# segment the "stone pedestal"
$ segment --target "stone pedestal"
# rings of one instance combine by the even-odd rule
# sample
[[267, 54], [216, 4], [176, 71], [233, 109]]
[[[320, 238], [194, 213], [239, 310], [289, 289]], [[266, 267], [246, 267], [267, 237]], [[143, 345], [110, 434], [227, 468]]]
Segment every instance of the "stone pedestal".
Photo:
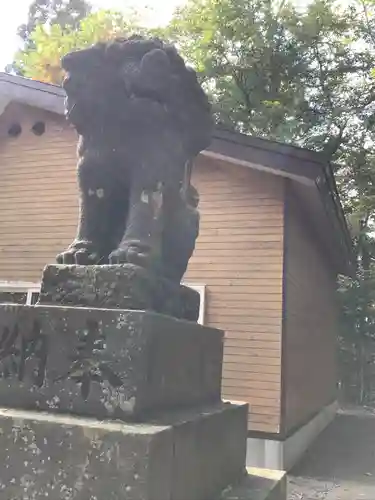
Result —
[[[129, 266], [98, 266], [93, 269], [76, 266], [50, 266], [45, 270], [41, 300], [37, 306], [0, 305], [0, 459], [3, 465], [0, 469], [0, 498], [41, 500], [46, 497], [59, 500], [224, 500], [238, 494], [245, 500], [246, 482], [238, 488], [245, 475], [248, 405], [223, 403], [220, 398], [224, 332], [155, 312], [123, 309], [124, 304], [140, 304], [141, 290], [153, 283], [154, 291], [161, 285]], [[110, 287], [114, 273], [117, 277], [116, 287]], [[97, 307], [103, 300], [107, 307]], [[183, 292], [179, 288], [178, 303]]]
[[150, 312], [70, 307], [5, 305], [0, 308], [0, 406], [28, 409], [38, 409], [104, 418], [115, 418], [136, 420], [143, 419], [148, 413], [194, 407], [201, 404], [216, 403], [220, 401], [223, 346], [223, 335], [221, 331]]
[[190, 412], [183, 416], [172, 416], [168, 424], [156, 420], [147, 424], [126, 424], [39, 413], [0, 409], [0, 458], [2, 465], [0, 469], [0, 498], [8, 499], [25, 498], [41, 500], [46, 497], [53, 499], [97, 500], [214, 500], [216, 495], [229, 484], [240, 482], [245, 473], [244, 465], [246, 449], [246, 405], [219, 405], [196, 412]]
[[44, 269], [39, 303], [72, 306], [96, 307], [114, 309], [149, 310], [191, 321], [197, 321], [199, 316], [200, 300], [199, 293], [185, 286], [175, 284], [166, 279], [160, 277], [147, 270], [133, 264], [124, 264], [120, 265], [99, 265], [93, 266], [71, 265], [49, 265]]

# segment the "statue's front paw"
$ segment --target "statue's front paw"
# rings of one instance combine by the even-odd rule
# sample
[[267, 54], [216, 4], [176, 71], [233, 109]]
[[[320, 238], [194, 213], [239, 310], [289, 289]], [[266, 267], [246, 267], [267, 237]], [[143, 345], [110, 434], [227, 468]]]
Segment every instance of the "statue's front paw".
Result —
[[72, 264], [81, 265], [91, 265], [98, 264], [100, 260], [100, 255], [96, 250], [92, 242], [86, 241], [76, 241], [65, 251], [61, 253], [57, 256], [57, 261], [59, 264], [74, 265]]
[[110, 264], [123, 264], [128, 263], [136, 265], [142, 267], [150, 267], [150, 251], [149, 247], [144, 246], [140, 244], [130, 244], [126, 246], [122, 247], [115, 250], [110, 254], [109, 258]]

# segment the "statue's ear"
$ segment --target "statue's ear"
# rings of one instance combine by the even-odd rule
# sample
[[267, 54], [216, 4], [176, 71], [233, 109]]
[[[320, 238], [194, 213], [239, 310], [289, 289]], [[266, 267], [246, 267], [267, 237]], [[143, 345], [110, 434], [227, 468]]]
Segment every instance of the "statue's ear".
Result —
[[70, 72], [74, 66], [74, 61], [71, 60], [74, 59], [72, 56], [74, 54], [70, 53], [62, 57], [61, 62], [61, 66], [66, 72]]
[[103, 48], [95, 46], [87, 49], [84, 49], [71, 52], [64, 56], [61, 60], [61, 65], [63, 69], [69, 73], [74, 71], [78, 71], [83, 72], [93, 68], [99, 65], [103, 62]]
[[155, 90], [161, 87], [164, 88], [168, 82], [171, 75], [171, 68], [169, 59], [164, 50], [158, 49], [154, 49], [144, 55], [141, 61], [139, 78], [143, 86], [154, 88]]

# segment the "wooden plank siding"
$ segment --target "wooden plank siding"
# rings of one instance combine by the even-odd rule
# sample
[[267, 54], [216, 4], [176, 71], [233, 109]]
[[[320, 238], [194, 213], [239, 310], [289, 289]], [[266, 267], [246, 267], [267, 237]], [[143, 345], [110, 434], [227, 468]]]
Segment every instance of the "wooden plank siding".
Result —
[[[284, 217], [283, 212], [284, 185], [281, 178], [200, 156], [195, 169], [193, 182], [200, 192], [201, 232], [184, 281], [207, 286], [205, 324], [223, 329], [226, 333], [223, 378], [223, 397], [250, 402], [249, 430], [278, 433], [280, 426], [282, 294]], [[75, 172], [76, 136], [62, 118], [23, 106], [11, 105], [2, 118], [12, 117], [19, 113], [23, 131], [18, 138], [13, 139], [6, 136], [7, 126], [0, 129], [0, 144], [0, 280], [39, 281], [42, 269], [46, 263], [54, 261], [55, 255], [70, 243], [75, 234], [77, 218], [77, 192]], [[38, 138], [29, 130], [36, 120], [46, 121], [46, 133]]]
[[282, 295], [283, 254], [283, 181], [277, 177], [236, 166], [222, 163], [217, 160], [200, 157], [194, 172], [193, 181], [200, 193], [201, 228], [195, 253], [189, 265], [186, 281], [207, 285], [207, 299], [206, 324], [223, 329], [226, 333], [224, 356], [223, 394], [226, 399], [243, 400], [250, 403], [249, 430], [275, 433], [279, 431], [280, 418]]
[[283, 370], [282, 374], [283, 394], [282, 431], [287, 434], [305, 423], [325, 406], [332, 402], [336, 395], [336, 343], [338, 328], [338, 306], [336, 296], [336, 277], [319, 246], [317, 240], [305, 218], [301, 217], [301, 207], [289, 192], [286, 203], [287, 211], [285, 221], [286, 226], [285, 271], [285, 321], [283, 335]]
[[[0, 130], [0, 265], [0, 281], [18, 281], [39, 282], [42, 270], [46, 263], [55, 262], [55, 256], [71, 242], [75, 235], [78, 210], [78, 195], [75, 176], [76, 168], [76, 133], [68, 127], [63, 117], [59, 117], [33, 108], [11, 104], [2, 117], [3, 125]], [[7, 135], [8, 126], [13, 122], [16, 116], [22, 127], [22, 134], [16, 138], [12, 138]], [[37, 137], [30, 129], [37, 121], [43, 121], [46, 125], [46, 133]]]

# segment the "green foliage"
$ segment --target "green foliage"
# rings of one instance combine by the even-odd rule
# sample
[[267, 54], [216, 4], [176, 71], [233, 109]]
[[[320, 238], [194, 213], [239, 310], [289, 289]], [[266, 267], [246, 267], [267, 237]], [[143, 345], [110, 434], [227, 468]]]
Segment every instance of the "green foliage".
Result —
[[76, 28], [62, 28], [59, 23], [50, 26], [38, 25], [33, 31], [30, 38], [33, 44], [32, 48], [27, 48], [17, 53], [15, 59], [15, 64], [22, 72], [24, 76], [50, 83], [60, 84], [64, 75], [60, 65], [61, 57], [70, 51], [86, 47], [98, 42], [111, 39], [120, 36], [127, 36], [135, 30], [136, 20], [134, 16], [125, 17], [122, 13], [102, 10], [91, 14], [81, 21]]
[[175, 42], [201, 75], [214, 102], [218, 120], [245, 132], [309, 146], [334, 147], [331, 129], [346, 121], [345, 112], [352, 109], [352, 105], [342, 102], [344, 95], [350, 97], [346, 88], [353, 73], [353, 62], [367, 70], [365, 54], [353, 53], [351, 38], [356, 16], [355, 12], [348, 10], [341, 12], [336, 8], [333, 1], [316, 0], [305, 12], [299, 12], [291, 3], [266, 0], [191, 0], [175, 16], [165, 35]]
[[[62, 30], [69, 29], [75, 29], [78, 25], [90, 12], [91, 8], [89, 4], [86, 0], [33, 0], [29, 8], [28, 15], [28, 19], [26, 23], [19, 26], [17, 31], [22, 43], [23, 50], [31, 50], [35, 48], [35, 42], [33, 34], [38, 26], [49, 25], [58, 25]], [[7, 66], [6, 71], [21, 75], [23, 74], [22, 70], [15, 60]]]
[[32, 39], [31, 35], [38, 25], [53, 24], [59, 25], [62, 29], [67, 28], [76, 28], [81, 20], [85, 18], [89, 13], [91, 9], [89, 3], [84, 0], [34, 0], [29, 7], [28, 19], [26, 24], [22, 24], [18, 29], [18, 34], [26, 44]]
[[200, 73], [214, 101], [217, 120], [243, 131], [270, 138], [279, 136], [290, 137], [302, 134], [301, 123], [290, 118], [306, 105], [299, 76], [306, 71], [305, 61], [301, 59], [294, 35], [287, 33], [281, 18], [283, 4], [276, 9], [270, 1], [260, 0], [190, 0], [185, 8], [177, 13], [167, 32], [167, 36], [178, 44], [182, 51]]

